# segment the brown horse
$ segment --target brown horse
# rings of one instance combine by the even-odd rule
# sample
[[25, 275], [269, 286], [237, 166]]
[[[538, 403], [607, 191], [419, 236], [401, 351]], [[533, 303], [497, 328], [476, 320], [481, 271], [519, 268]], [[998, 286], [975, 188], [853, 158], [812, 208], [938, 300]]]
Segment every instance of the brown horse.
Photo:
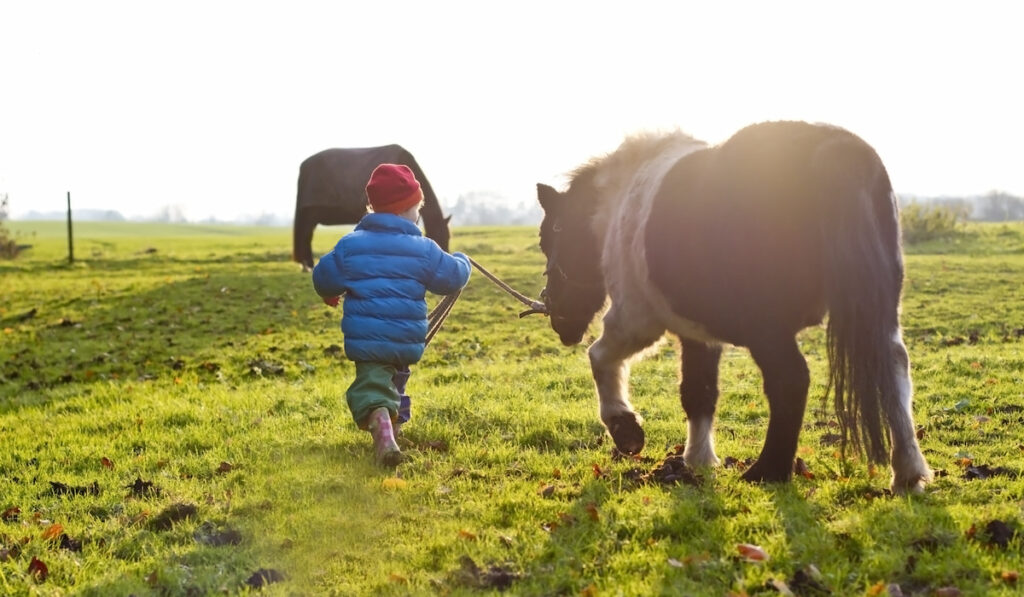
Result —
[[403, 164], [409, 167], [421, 184], [424, 195], [424, 203], [421, 212], [426, 236], [434, 240], [443, 250], [448, 251], [450, 238], [449, 219], [444, 216], [430, 183], [410, 152], [398, 145], [393, 144], [379, 147], [328, 149], [307, 158], [300, 165], [293, 232], [293, 260], [302, 264], [305, 270], [314, 267], [311, 244], [314, 230], [318, 224], [331, 225], [356, 224], [367, 212], [367, 200], [364, 189], [374, 168], [383, 163]]
[[877, 462], [891, 461], [895, 491], [919, 491], [932, 475], [918, 446], [913, 420], [909, 359], [898, 320], [903, 268], [896, 203], [887, 172], [875, 151], [857, 136], [837, 127], [799, 122], [770, 122], [747, 127], [719, 146], [710, 146], [681, 133], [632, 137], [607, 156], [595, 159], [576, 170], [565, 193], [538, 184], [539, 200], [546, 213], [540, 231], [540, 245], [547, 259], [545, 301], [554, 329], [566, 346], [580, 342], [590, 322], [611, 296], [601, 336], [588, 350], [600, 403], [600, 416], [620, 452], [638, 453], [646, 443], [641, 419], [628, 401], [628, 358], [656, 342], [667, 330], [680, 338], [682, 344], [680, 397], [689, 425], [684, 458], [692, 466], [717, 465], [712, 430], [718, 395], [718, 367], [723, 343], [746, 347], [761, 370], [770, 411], [765, 442], [757, 460], [742, 476], [748, 481], [787, 481], [791, 475], [809, 387], [809, 372], [795, 334], [829, 315], [827, 331], [830, 379], [845, 452], [848, 443]]

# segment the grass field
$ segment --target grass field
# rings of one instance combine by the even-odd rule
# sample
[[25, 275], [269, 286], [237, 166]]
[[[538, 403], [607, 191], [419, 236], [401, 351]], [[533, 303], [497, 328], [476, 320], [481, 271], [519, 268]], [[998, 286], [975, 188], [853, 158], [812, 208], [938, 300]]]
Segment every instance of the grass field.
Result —
[[[722, 362], [717, 451], [731, 466], [700, 473], [698, 484], [660, 483], [657, 467], [686, 437], [677, 391], [678, 349], [670, 340], [632, 368], [633, 402], [645, 418], [649, 444], [640, 460], [616, 460], [598, 418], [585, 345], [563, 348], [543, 317], [517, 319], [521, 306], [476, 273], [408, 384], [414, 412], [401, 440], [411, 460], [390, 473], [373, 467], [368, 435], [350, 421], [343, 395], [355, 369], [342, 355], [338, 311], [322, 304], [290, 256], [290, 229], [89, 223], [76, 225], [75, 263], [68, 265], [63, 223], [12, 222], [9, 227], [31, 250], [0, 266], [0, 595], [196, 595], [256, 592], [272, 595], [696, 595], [1019, 595], [1024, 562], [1024, 225], [972, 225], [956, 240], [909, 247], [903, 318], [916, 386], [916, 417], [923, 450], [938, 475], [924, 496], [890, 496], [887, 471], [838, 456], [832, 417], [817, 408], [826, 383], [823, 328], [808, 329], [800, 338], [812, 372], [812, 396], [801, 438], [802, 473], [787, 485], [750, 485], [739, 480], [740, 468], [760, 450], [767, 418], [759, 373], [744, 349], [727, 348]], [[469, 254], [514, 287], [536, 297], [544, 282], [535, 228], [458, 228], [451, 247]], [[345, 228], [319, 228], [313, 252], [326, 252]]]

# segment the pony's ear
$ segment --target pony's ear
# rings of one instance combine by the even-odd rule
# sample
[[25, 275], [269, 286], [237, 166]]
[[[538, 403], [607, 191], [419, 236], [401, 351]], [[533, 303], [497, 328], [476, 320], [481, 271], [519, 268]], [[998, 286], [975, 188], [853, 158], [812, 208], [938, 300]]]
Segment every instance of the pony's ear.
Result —
[[545, 212], [549, 211], [557, 206], [560, 200], [561, 194], [552, 187], [541, 183], [537, 183], [538, 201]]

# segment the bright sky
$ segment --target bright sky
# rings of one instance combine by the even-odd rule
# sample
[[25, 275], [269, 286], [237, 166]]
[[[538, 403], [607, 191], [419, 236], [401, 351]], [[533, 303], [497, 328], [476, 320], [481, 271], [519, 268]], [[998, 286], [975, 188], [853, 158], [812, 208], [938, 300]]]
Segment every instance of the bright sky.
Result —
[[828, 122], [849, 128], [878, 149], [898, 192], [921, 195], [981, 194], [996, 189], [1024, 196], [1024, 46], [1021, 41], [1024, 8], [1013, 2], [880, 1], [834, 2], [533, 1], [302, 1], [179, 0], [175, 2], [0, 0], [0, 192], [8, 192], [13, 214], [64, 209], [67, 190], [76, 208], [108, 208], [130, 216], [150, 216], [166, 205], [181, 205], [189, 219], [293, 212], [298, 163], [320, 149], [401, 143], [415, 155], [447, 206], [469, 191], [495, 191], [514, 203], [535, 201], [535, 182], [564, 185], [564, 174], [591, 156], [613, 150], [627, 133], [676, 127], [715, 143], [748, 123], [781, 118]]

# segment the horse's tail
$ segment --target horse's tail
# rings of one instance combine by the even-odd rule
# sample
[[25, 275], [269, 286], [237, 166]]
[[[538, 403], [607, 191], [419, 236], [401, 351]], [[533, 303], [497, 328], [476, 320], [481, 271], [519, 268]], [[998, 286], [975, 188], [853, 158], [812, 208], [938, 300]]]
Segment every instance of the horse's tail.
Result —
[[887, 172], [874, 150], [857, 137], [845, 135], [819, 148], [815, 161], [815, 169], [824, 192], [823, 240], [825, 261], [825, 289], [828, 312], [827, 339], [830, 367], [829, 387], [834, 393], [834, 403], [842, 439], [843, 453], [850, 443], [856, 452], [865, 453], [874, 462], [882, 463], [888, 460], [888, 436], [883, 429], [883, 414], [894, 411], [891, 402], [899, 400], [893, 342], [899, 330], [899, 305], [903, 274], [898, 214], [895, 198]]

